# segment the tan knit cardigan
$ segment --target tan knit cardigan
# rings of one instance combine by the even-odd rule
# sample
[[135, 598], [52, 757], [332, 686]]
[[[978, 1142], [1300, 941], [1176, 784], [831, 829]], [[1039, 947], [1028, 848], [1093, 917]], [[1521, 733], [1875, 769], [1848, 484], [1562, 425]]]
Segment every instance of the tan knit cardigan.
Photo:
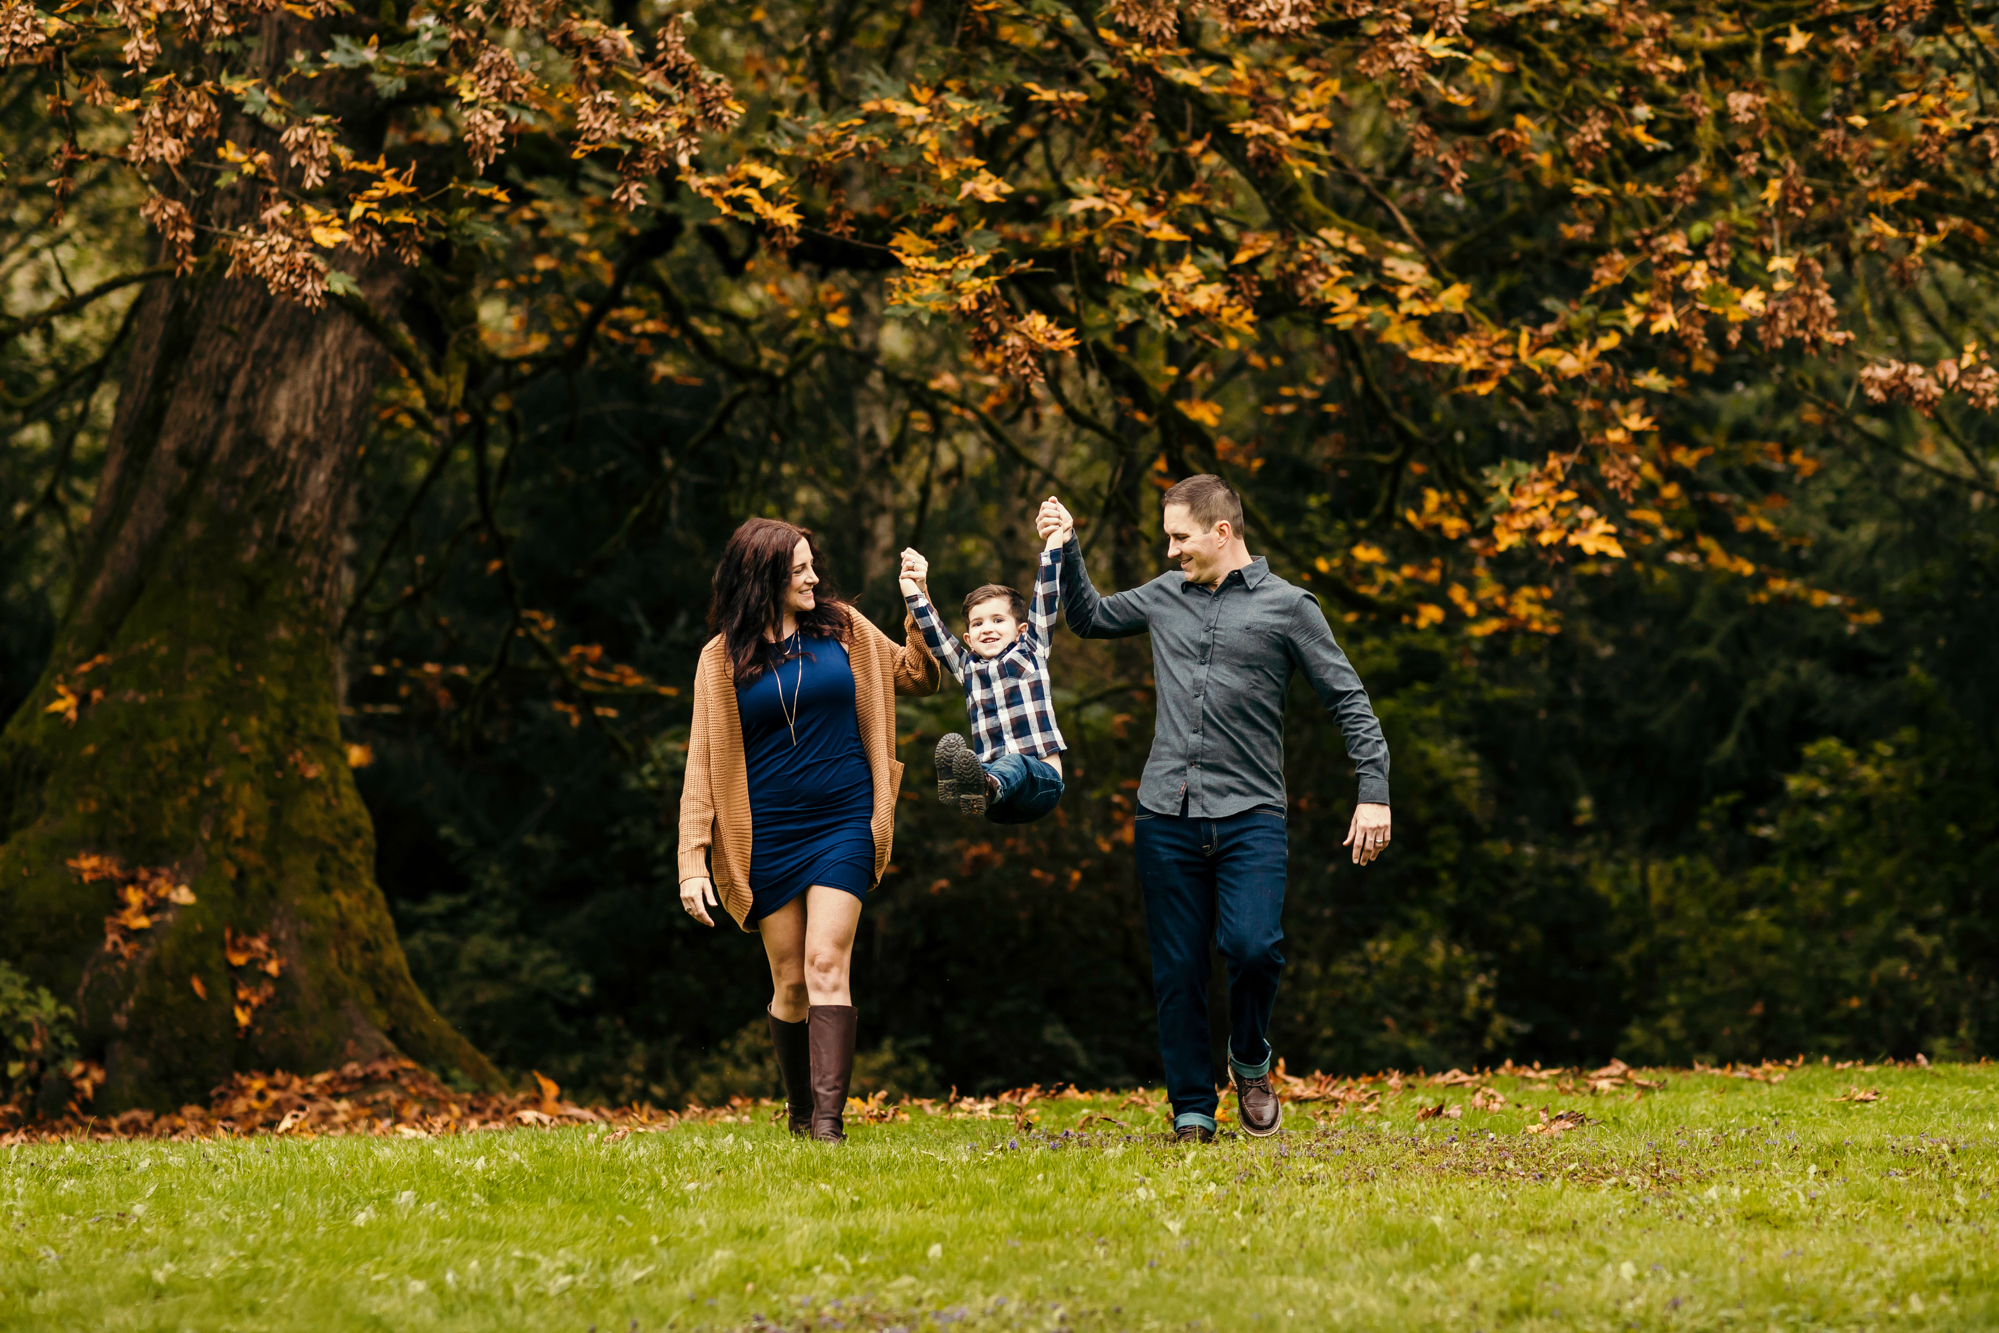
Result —
[[[733, 674], [722, 635], [705, 645], [695, 676], [692, 725], [679, 814], [678, 878], [711, 877], [723, 906], [745, 931], [752, 900], [749, 877], [753, 838], [745, 758]], [[897, 761], [894, 694], [924, 696], [938, 692], [942, 671], [924, 641], [913, 615], [905, 618], [905, 644], [898, 646], [856, 610], [848, 608], [852, 630], [848, 648], [854, 676], [859, 733], [873, 778], [874, 798], [871, 825], [875, 846], [874, 883], [878, 884], [891, 854], [895, 803], [905, 765]]]

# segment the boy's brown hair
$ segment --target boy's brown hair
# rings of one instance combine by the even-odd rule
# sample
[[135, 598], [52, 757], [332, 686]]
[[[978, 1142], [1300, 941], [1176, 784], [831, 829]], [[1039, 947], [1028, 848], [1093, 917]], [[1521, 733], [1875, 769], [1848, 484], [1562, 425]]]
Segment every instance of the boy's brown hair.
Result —
[[1018, 591], [1010, 586], [995, 584], [987, 584], [976, 589], [964, 599], [963, 610], [967, 618], [974, 607], [987, 601], [1004, 600], [1008, 602], [1010, 612], [1017, 621], [1025, 622], [1028, 616], [1029, 607], [1026, 598]]
[[1236, 491], [1220, 477], [1210, 474], [1200, 474], [1183, 479], [1165, 492], [1162, 498], [1162, 506], [1185, 505], [1191, 519], [1205, 531], [1223, 522], [1229, 522], [1233, 536], [1241, 537], [1245, 534], [1243, 507]]

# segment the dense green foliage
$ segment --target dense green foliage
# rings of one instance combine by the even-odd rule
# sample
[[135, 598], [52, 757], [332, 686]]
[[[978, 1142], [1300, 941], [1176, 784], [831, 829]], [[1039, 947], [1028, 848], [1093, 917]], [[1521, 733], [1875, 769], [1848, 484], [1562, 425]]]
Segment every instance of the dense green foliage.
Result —
[[[1117, 1096], [1032, 1104], [1033, 1126], [912, 1111], [907, 1122], [859, 1126], [841, 1151], [793, 1141], [765, 1119], [683, 1123], [656, 1134], [585, 1127], [410, 1139], [270, 1137], [50, 1144], [9, 1149], [0, 1176], [18, 1217], [0, 1233], [0, 1319], [17, 1327], [753, 1329], [1008, 1333], [1139, 1329], [1478, 1328], [1516, 1333], [1784, 1327], [1986, 1329], [1998, 1318], [1991, 1069], [1942, 1066], [1878, 1071], [1793, 1070], [1778, 1084], [1663, 1070], [1667, 1085], [1636, 1102], [1495, 1082], [1531, 1106], [1476, 1110], [1466, 1089], [1403, 1088], [1368, 1116], [1293, 1104], [1282, 1140], [1227, 1139], [1191, 1151], [1166, 1141], [1160, 1110], [1120, 1105]], [[1563, 1134], [1524, 1135], [1544, 1105], [1591, 1122]], [[1834, 1101], [1858, 1076], [1881, 1095], [1875, 1103]]]

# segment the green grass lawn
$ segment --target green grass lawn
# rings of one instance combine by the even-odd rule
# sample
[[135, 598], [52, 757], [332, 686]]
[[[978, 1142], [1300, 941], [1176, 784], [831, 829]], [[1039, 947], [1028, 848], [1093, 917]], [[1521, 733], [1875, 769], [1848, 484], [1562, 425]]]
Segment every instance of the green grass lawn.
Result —
[[[598, 1129], [523, 1130], [430, 1139], [284, 1138], [48, 1144], [6, 1151], [0, 1321], [7, 1328], [117, 1330], [426, 1329], [619, 1330], [705, 1327], [1142, 1329], [1147, 1328], [1754, 1329], [1998, 1327], [1999, 1067], [1838, 1071], [1808, 1066], [1775, 1083], [1676, 1071], [1645, 1097], [1560, 1095], [1508, 1077], [1493, 1081], [1516, 1104], [1492, 1113], [1470, 1109], [1468, 1089], [1411, 1086], [1369, 1114], [1292, 1104], [1281, 1137], [1185, 1149], [1165, 1142], [1158, 1112], [1117, 1107], [1116, 1100], [1036, 1102], [1040, 1125], [913, 1114], [910, 1122], [856, 1127], [845, 1149], [794, 1142], [769, 1123], [689, 1124], [616, 1138]], [[1593, 1123], [1561, 1134], [1525, 1134], [1542, 1108], [1582, 1110]], [[1871, 1104], [1832, 1100], [1857, 1082], [1882, 1094]], [[1091, 1110], [1124, 1120], [1067, 1133]], [[1462, 1114], [1417, 1118], [1441, 1100]]]

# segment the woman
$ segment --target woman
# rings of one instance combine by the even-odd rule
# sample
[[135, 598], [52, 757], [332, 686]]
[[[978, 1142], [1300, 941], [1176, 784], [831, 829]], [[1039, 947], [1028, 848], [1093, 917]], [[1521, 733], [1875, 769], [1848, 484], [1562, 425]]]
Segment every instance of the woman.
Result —
[[[680, 819], [680, 897], [684, 909], [704, 925], [714, 925], [707, 908], [720, 902], [743, 929], [760, 932], [774, 981], [768, 1020], [784, 1083], [790, 1132], [829, 1142], [844, 1141], [843, 1114], [853, 1062], [857, 1014], [849, 990], [850, 958], [862, 904], [889, 861], [895, 803], [904, 766], [895, 760], [895, 694], [935, 694], [942, 676], [912, 617], [905, 620], [905, 644], [898, 646], [850, 606], [818, 592], [817, 553], [808, 531], [780, 521], [752, 518], [733, 533], [717, 569], [708, 624], [716, 632], [699, 659]], [[922, 586], [928, 565], [906, 552], [901, 572], [906, 588]]]

